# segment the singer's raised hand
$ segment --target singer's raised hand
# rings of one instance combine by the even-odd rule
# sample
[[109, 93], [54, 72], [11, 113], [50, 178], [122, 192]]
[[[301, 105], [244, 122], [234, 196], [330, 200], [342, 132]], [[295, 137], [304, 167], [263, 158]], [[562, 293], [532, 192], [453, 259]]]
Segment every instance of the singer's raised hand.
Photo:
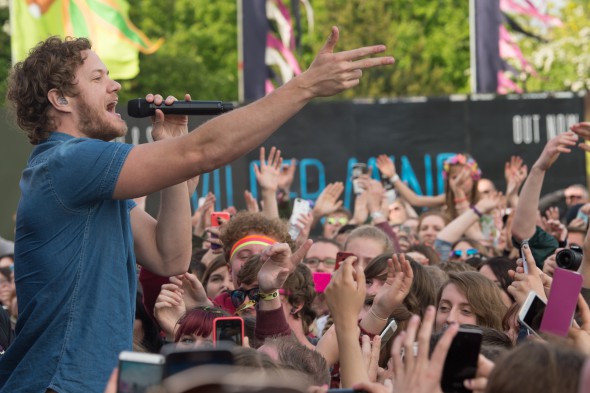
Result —
[[[152, 123], [152, 136], [155, 141], [184, 135], [188, 133], [188, 116], [184, 115], [165, 115], [160, 109], [156, 109], [155, 115], [151, 117]], [[169, 96], [164, 100], [162, 96], [158, 94], [155, 95], [150, 93], [146, 96], [146, 100], [148, 103], [152, 102], [157, 105], [172, 105], [173, 102], [178, 100], [174, 96]], [[188, 94], [185, 94], [185, 101], [190, 101], [192, 97]]]
[[309, 90], [314, 97], [330, 96], [355, 86], [359, 84], [364, 69], [371, 68], [377, 66], [393, 64], [395, 59], [391, 56], [373, 57], [366, 57], [384, 52], [387, 48], [383, 45], [377, 45], [359, 48], [341, 52], [334, 52], [334, 50], [339, 38], [339, 31], [337, 27], [333, 26], [327, 41], [316, 57], [307, 71], [306, 71], [298, 78], [303, 87]]

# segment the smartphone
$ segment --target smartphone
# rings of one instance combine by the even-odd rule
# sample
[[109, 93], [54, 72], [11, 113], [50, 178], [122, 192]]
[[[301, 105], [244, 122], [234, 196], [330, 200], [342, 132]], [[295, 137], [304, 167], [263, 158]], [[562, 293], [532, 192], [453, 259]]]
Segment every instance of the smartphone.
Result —
[[331, 277], [332, 274], [328, 272], [313, 272], [312, 274], [316, 293], [323, 293], [328, 285], [330, 281]]
[[244, 334], [244, 320], [240, 317], [218, 317], [213, 320], [213, 339], [214, 345], [221, 341], [232, 343], [234, 345], [242, 346]]
[[525, 326], [532, 333], [536, 335], [540, 332], [541, 323], [546, 306], [545, 302], [532, 290], [528, 295], [519, 312], [518, 317], [519, 322]]
[[355, 194], [359, 194], [363, 192], [364, 190], [358, 180], [359, 177], [364, 174], [368, 174], [369, 171], [366, 163], [357, 163], [352, 166], [352, 173], [351, 177], [353, 185], [353, 189]]
[[[230, 218], [230, 214], [227, 212], [212, 212], [211, 215], [211, 226], [216, 227], [220, 226], [220, 222], [219, 220], [220, 218], [226, 220], [224, 221], [228, 221]], [[221, 248], [222, 247], [216, 244], [212, 243], [211, 242], [210, 248], [214, 250]], [[211, 233], [211, 237], [216, 239], [219, 236], [212, 234]]]
[[472, 392], [464, 387], [464, 380], [474, 378], [476, 374], [478, 360], [482, 339], [482, 331], [474, 328], [460, 328], [453, 340], [450, 347], [445, 360], [441, 382], [442, 391], [446, 393], [469, 393]]
[[289, 220], [289, 234], [292, 240], [296, 240], [300, 233], [300, 229], [297, 227], [298, 221], [302, 216], [306, 216], [311, 210], [311, 205], [309, 201], [302, 198], [295, 198], [291, 216]]
[[119, 369], [117, 385], [117, 393], [128, 393], [145, 392], [150, 388], [159, 385], [163, 378], [165, 358], [163, 355], [157, 354], [124, 351], [119, 354]]
[[521, 242], [520, 249], [520, 255], [523, 262], [523, 267], [525, 275], [526, 274], [528, 274], [528, 266], [524, 252], [524, 246], [525, 244], [528, 245], [528, 240], [524, 240]]
[[578, 209], [578, 211], [576, 217], [577, 218], [582, 219], [586, 226], [587, 224], [588, 226], [588, 219], [589, 219], [587, 214], [583, 213], [581, 209]]
[[348, 252], [347, 252], [339, 251], [336, 256], [336, 260], [334, 270], [335, 271], [339, 268], [343, 261], [350, 256], [356, 256], [355, 254]]
[[381, 339], [381, 348], [383, 349], [396, 331], [398, 327], [396, 322], [393, 318], [388, 324], [383, 330], [380, 335]]
[[212, 364], [217, 365], [234, 365], [233, 353], [228, 349], [212, 348], [182, 348], [175, 345], [165, 345], [162, 350], [165, 357], [165, 363], [163, 376], [165, 378], [193, 367]]
[[563, 337], [567, 337], [575, 312], [578, 299], [583, 283], [583, 277], [576, 272], [558, 267], [555, 269], [551, 286], [551, 290], [547, 302], [539, 330], [544, 333], [549, 333]]

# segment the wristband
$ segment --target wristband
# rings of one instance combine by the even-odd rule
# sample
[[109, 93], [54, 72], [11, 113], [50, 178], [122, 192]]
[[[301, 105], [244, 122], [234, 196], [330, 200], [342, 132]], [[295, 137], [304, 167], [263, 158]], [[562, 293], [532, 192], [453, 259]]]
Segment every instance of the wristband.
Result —
[[275, 299], [279, 296], [279, 290], [275, 290], [274, 292], [269, 293], [265, 293], [259, 292], [258, 295], [259, 299], [262, 300], [269, 301]]
[[476, 215], [480, 218], [481, 218], [483, 214], [477, 209], [475, 205], [472, 205], [471, 208]]
[[389, 180], [391, 183], [391, 184], [395, 184], [396, 182], [400, 180], [400, 178], [398, 174], [396, 174], [392, 176]]
[[385, 218], [385, 215], [380, 211], [375, 211], [370, 214], [371, 219], [375, 220], [376, 219]]
[[383, 321], [388, 321], [388, 318], [383, 318], [379, 316], [373, 311], [372, 306], [369, 310], [369, 313], [373, 315], [376, 319]]

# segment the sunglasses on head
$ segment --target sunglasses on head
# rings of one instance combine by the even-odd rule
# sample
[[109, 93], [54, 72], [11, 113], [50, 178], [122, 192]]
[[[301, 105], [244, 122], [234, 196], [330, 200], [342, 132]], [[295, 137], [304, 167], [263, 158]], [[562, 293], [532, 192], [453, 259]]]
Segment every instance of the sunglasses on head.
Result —
[[233, 306], [236, 308], [240, 307], [244, 303], [246, 296], [252, 301], [257, 302], [259, 297], [258, 295], [259, 291], [259, 288], [253, 288], [248, 290], [237, 289], [230, 292], [230, 298]]
[[344, 217], [339, 218], [331, 217], [330, 217], [326, 219], [326, 220], [328, 224], [333, 225], [337, 224], [337, 223], [341, 225], [345, 225], [348, 223], [348, 219]]
[[[474, 248], [470, 248], [465, 251], [465, 256], [474, 256], [479, 254], [479, 252], [478, 250]], [[451, 251], [451, 257], [462, 257], [463, 255], [463, 250], [455, 250]]]
[[335, 265], [336, 261], [336, 259], [332, 258], [327, 258], [322, 260], [318, 258], [304, 258], [304, 263], [310, 266], [315, 266], [319, 265], [320, 262], [325, 264], [326, 265], [331, 266]]

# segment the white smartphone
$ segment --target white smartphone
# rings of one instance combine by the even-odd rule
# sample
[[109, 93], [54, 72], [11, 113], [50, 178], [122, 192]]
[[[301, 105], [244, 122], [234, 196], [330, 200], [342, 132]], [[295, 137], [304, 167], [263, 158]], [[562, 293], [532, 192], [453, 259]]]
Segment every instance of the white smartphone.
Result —
[[538, 335], [543, 317], [546, 306], [546, 303], [532, 290], [528, 295], [518, 314], [518, 321], [522, 324], [533, 334]]
[[391, 320], [383, 330], [380, 335], [381, 341], [381, 348], [384, 348], [393, 335], [396, 331], [398, 327], [396, 322], [393, 318]]
[[117, 393], [126, 393], [145, 392], [151, 387], [159, 385], [163, 377], [165, 358], [162, 354], [143, 353], [139, 352], [124, 351], [119, 354], [119, 369], [117, 385]]
[[295, 198], [291, 216], [289, 220], [289, 233], [292, 239], [292, 240], [296, 240], [300, 233], [300, 229], [297, 227], [298, 221], [302, 216], [306, 216], [311, 210], [311, 205], [309, 201], [302, 198]]

